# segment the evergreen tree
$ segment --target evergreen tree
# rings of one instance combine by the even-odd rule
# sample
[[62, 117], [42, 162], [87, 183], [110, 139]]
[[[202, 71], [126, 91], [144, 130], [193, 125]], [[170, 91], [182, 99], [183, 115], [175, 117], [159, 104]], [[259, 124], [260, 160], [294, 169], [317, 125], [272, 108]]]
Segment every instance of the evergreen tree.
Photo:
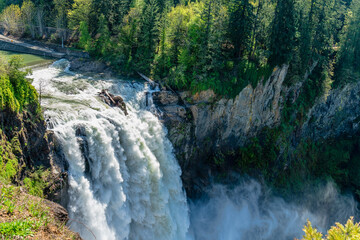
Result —
[[323, 0], [319, 5], [319, 9], [318, 20], [316, 26], [314, 38], [313, 43], [313, 51], [312, 49], [314, 61], [315, 60], [319, 60], [321, 64], [326, 64], [328, 62], [330, 53], [332, 48], [331, 39], [330, 24], [331, 26], [329, 9], [331, 8], [331, 1], [333, 0]]
[[150, 73], [151, 65], [154, 59], [159, 33], [159, 18], [160, 18], [158, 5], [157, 0], [147, 0], [144, 5], [143, 14], [140, 24], [139, 44], [139, 48], [137, 49], [136, 56], [136, 61], [138, 69], [146, 74]]
[[234, 57], [240, 59], [242, 58], [245, 52], [250, 50], [251, 40], [251, 34], [253, 26], [254, 18], [253, 7], [249, 0], [230, 0], [229, 13], [230, 18], [229, 21], [229, 31], [228, 29], [229, 36], [234, 46]]
[[352, 4], [351, 10], [348, 17], [348, 24], [345, 28], [346, 31], [343, 37], [341, 45], [341, 49], [338, 55], [336, 71], [335, 85], [340, 85], [347, 82], [352, 81], [358, 80], [360, 76], [360, 27], [359, 29], [360, 21], [360, 0], [354, 0]]
[[67, 12], [67, 16], [69, 20], [69, 24], [68, 24], [70, 29], [77, 29], [80, 25], [81, 22], [85, 22], [88, 25], [91, 8], [92, 0], [74, 0], [74, 4], [73, 2], [71, 9], [70, 8]]
[[[98, 26], [99, 23], [100, 25], [100, 19], [99, 17], [102, 13], [107, 21], [109, 30], [112, 33], [116, 33], [118, 29], [118, 25], [122, 22], [123, 17], [127, 14], [130, 9], [131, 4], [132, 0], [93, 0], [92, 7], [91, 24], [94, 24], [94, 26]], [[95, 30], [97, 29], [92, 29]]]
[[95, 48], [95, 55], [99, 57], [106, 57], [109, 51], [110, 43], [110, 32], [109, 32], [107, 20], [106, 20], [104, 15], [102, 13], [99, 18], [99, 26], [97, 32], [98, 38], [96, 39]]
[[274, 66], [277, 65], [281, 65], [285, 63], [289, 63], [295, 44], [295, 36], [296, 32], [295, 23], [295, 17], [294, 0], [278, 0], [277, 3], [274, 20], [272, 26], [272, 30], [269, 50], [272, 52], [269, 59], [269, 63]]
[[78, 46], [81, 48], [89, 51], [90, 50], [91, 38], [91, 37], [88, 30], [88, 26], [86, 22], [84, 21], [83, 20], [80, 24], [79, 28], [80, 32], [80, 36]]

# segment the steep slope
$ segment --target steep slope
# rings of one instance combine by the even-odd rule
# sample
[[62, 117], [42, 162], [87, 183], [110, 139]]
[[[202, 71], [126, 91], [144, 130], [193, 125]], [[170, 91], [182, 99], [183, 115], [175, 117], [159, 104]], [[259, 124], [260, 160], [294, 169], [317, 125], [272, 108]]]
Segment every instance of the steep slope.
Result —
[[[327, 96], [319, 97], [311, 109], [305, 115], [301, 109], [296, 108], [296, 103], [301, 100], [301, 94], [306, 94], [304, 88], [308, 80], [309, 74], [305, 75], [304, 81], [292, 86], [287, 86], [283, 84], [287, 75], [288, 65], [279, 69], [275, 69], [270, 78], [261, 82], [254, 89], [250, 84], [246, 87], [233, 99], [228, 99], [217, 96], [211, 91], [201, 92], [193, 95], [189, 92], [176, 93], [169, 91], [154, 93], [154, 101], [161, 111], [163, 120], [169, 131], [170, 139], [174, 145], [179, 160], [183, 170], [183, 178], [185, 187], [190, 195], [196, 194], [215, 177], [231, 171], [238, 171], [265, 179], [277, 187], [287, 187], [297, 181], [301, 183], [309, 179], [331, 177], [341, 184], [347, 187], [353, 184], [352, 179], [342, 180], [351, 167], [349, 162], [354, 162], [359, 154], [355, 153], [360, 114], [359, 103], [360, 92], [358, 83], [349, 84], [342, 88], [330, 91]], [[344, 146], [346, 141], [350, 141], [352, 147], [345, 148], [339, 143], [337, 148], [333, 146], [337, 138]], [[290, 119], [283, 118], [284, 111], [290, 114]], [[346, 153], [351, 157], [345, 158], [341, 155]], [[338, 173], [343, 172], [344, 176]]]
[[[52, 163], [50, 152], [51, 145], [38, 101], [38, 95], [35, 89], [26, 78], [27, 72], [19, 70], [22, 65], [19, 58], [13, 58], [8, 63], [3, 61], [0, 65], [0, 169], [1, 198], [0, 205], [0, 233], [2, 237], [8, 238], [33, 236], [35, 238], [48, 239], [52, 238], [61, 239], [73, 239], [76, 235], [63, 226], [68, 221], [67, 212], [60, 205], [26, 194], [29, 193], [40, 197], [47, 196], [55, 197], [59, 192], [61, 184], [64, 180], [60, 174], [56, 172]], [[17, 188], [8, 184], [18, 185], [23, 187]]]

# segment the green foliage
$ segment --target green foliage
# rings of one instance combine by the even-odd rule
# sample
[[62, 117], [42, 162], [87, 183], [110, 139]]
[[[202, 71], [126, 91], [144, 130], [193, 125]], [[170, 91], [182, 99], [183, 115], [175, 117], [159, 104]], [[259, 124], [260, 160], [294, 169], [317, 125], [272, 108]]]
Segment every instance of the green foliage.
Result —
[[26, 27], [26, 31], [29, 32], [32, 37], [35, 37], [35, 13], [36, 11], [35, 6], [33, 2], [29, 0], [24, 0], [21, 7], [21, 14], [22, 22], [25, 26]]
[[106, 20], [104, 15], [102, 13], [99, 18], [99, 22], [98, 35], [96, 40], [95, 41], [94, 51], [93, 53], [97, 56], [106, 56], [109, 51], [110, 47], [110, 33], [107, 24], [107, 20]]
[[12, 151], [12, 147], [10, 143], [6, 141], [5, 137], [0, 131], [0, 180], [5, 183], [9, 183], [15, 178], [19, 171], [20, 170], [17, 158], [15, 156]]
[[49, 171], [42, 168], [40, 168], [33, 172], [34, 173], [27, 174], [28, 176], [23, 180], [25, 188], [27, 189], [29, 194], [40, 197], [44, 197], [44, 190], [48, 185], [47, 180], [49, 173]]
[[159, 32], [158, 23], [159, 25], [159, 8], [157, 0], [148, 0], [146, 5], [144, 5], [143, 13], [139, 23], [140, 25], [140, 29], [138, 41], [138, 47], [136, 52], [134, 61], [137, 63], [136, 68], [137, 70], [146, 74], [149, 74], [151, 70], [150, 68], [155, 56], [156, 42], [158, 38]]
[[29, 72], [20, 70], [23, 66], [21, 57], [15, 56], [9, 60], [7, 64], [1, 63], [2, 64], [1, 68], [4, 69], [0, 77], [0, 110], [4, 111], [9, 110], [13, 112], [23, 111], [25, 108], [29, 108], [37, 114], [40, 114], [40, 107], [38, 101], [38, 95], [35, 89], [26, 78], [27, 73]]
[[295, 27], [295, 15], [294, 0], [278, 0], [277, 3], [274, 20], [272, 24], [272, 30], [270, 47], [271, 55], [269, 59], [269, 62], [272, 66], [281, 65], [289, 62], [292, 56], [295, 43], [296, 28]]
[[80, 36], [78, 44], [79, 47], [88, 51], [91, 51], [92, 38], [91, 37], [88, 30], [88, 26], [86, 22], [84, 21], [83, 20], [80, 24], [79, 31], [80, 29]]
[[311, 223], [312, 222], [308, 221], [306, 226], [304, 228], [305, 235], [303, 240], [322, 240], [322, 234], [317, 231], [317, 229], [313, 228]]
[[0, 18], [1, 16], [2, 25], [4, 26], [5, 30], [14, 35], [22, 35], [23, 31], [23, 30], [20, 25], [22, 19], [21, 18], [21, 11], [19, 5], [16, 5], [12, 4], [4, 9], [2, 12]]
[[[289, 73], [286, 81], [288, 85], [303, 81], [305, 74], [315, 62], [320, 66], [321, 78], [313, 79], [312, 86], [326, 86], [326, 91], [330, 90], [333, 74], [333, 64], [337, 58], [335, 69], [335, 86], [357, 79], [359, 75], [358, 71], [359, 47], [358, 30], [359, 0], [348, 1], [320, 0], [303, 1], [299, 0], [228, 0], [224, 1], [206, 0], [191, 1], [151, 0], [106, 0], [102, 1], [84, 0], [56, 0], [50, 1], [36, 0], [33, 4], [28, 0], [22, 5], [23, 11], [15, 11], [16, 5], [11, 6], [14, 11], [4, 11], [8, 24], [8, 29], [16, 28], [15, 32], [24, 32], [23, 25], [32, 33], [32, 37], [36, 36], [34, 26], [39, 25], [40, 36], [43, 36], [44, 21], [49, 26], [57, 28], [57, 32], [52, 35], [54, 40], [80, 34], [78, 39], [72, 37], [73, 44], [87, 51], [93, 56], [104, 61], [122, 74], [132, 75], [141, 72], [175, 89], [198, 91], [211, 89], [220, 95], [231, 97], [236, 96], [248, 83], [254, 86], [263, 78], [267, 78], [271, 68], [285, 64], [290, 64]], [[312, 91], [316, 99], [323, 91]], [[68, 35], [67, 27], [75, 32]]]
[[229, 17], [230, 15], [229, 24], [229, 31], [230, 38], [234, 46], [234, 57], [238, 58], [238, 59], [242, 58], [245, 51], [249, 51], [250, 49], [251, 32], [253, 24], [254, 18], [254, 14], [253, 5], [247, 0], [232, 0], [229, 7]]
[[[82, 28], [81, 24], [83, 24], [86, 26], [88, 25], [90, 14], [92, 2], [92, 0], [74, 0], [74, 1], [70, 9], [67, 10], [67, 16], [69, 20], [68, 23], [70, 29], [76, 29], [80, 27], [80, 31], [82, 34]], [[81, 37], [79, 41], [80, 43], [81, 41]]]
[[326, 238], [323, 238], [323, 235], [317, 231], [317, 229], [312, 227], [312, 226], [309, 220], [307, 224], [304, 228], [305, 235], [304, 235], [302, 240], [355, 240], [360, 239], [360, 227], [359, 223], [354, 223], [354, 220], [352, 216], [347, 222], [345, 225], [339, 224], [341, 223], [336, 223], [328, 232]]
[[259, 138], [255, 138], [251, 140], [249, 144], [244, 147], [240, 148], [238, 152], [236, 161], [238, 166], [241, 170], [245, 172], [249, 172], [260, 171], [263, 176], [268, 180], [272, 179], [274, 176], [272, 175], [276, 166], [275, 164], [279, 153], [279, 148], [276, 143], [278, 137], [278, 133], [276, 129], [266, 129], [260, 134]]
[[341, 48], [338, 54], [338, 59], [336, 69], [335, 86], [339, 86], [349, 82], [354, 82], [360, 78], [360, 31], [359, 27], [360, 21], [360, 3], [358, 0], [354, 0], [352, 4], [351, 10], [348, 15], [348, 23], [345, 28], [346, 30], [343, 35], [341, 43]]
[[34, 221], [28, 220], [14, 220], [16, 221], [0, 223], [0, 234], [5, 237], [9, 238], [10, 237], [24, 237], [31, 236], [33, 233], [34, 225]]
[[[19, 200], [20, 192], [19, 188], [12, 186], [1, 186], [0, 193], [0, 211], [7, 214], [9, 218], [9, 221], [0, 223], [0, 235], [6, 239], [13, 239], [16, 237], [25, 237], [32, 236], [38, 229], [42, 227], [46, 227], [49, 222], [49, 212], [48, 207], [44, 207], [40, 202], [29, 201], [23, 202]], [[24, 210], [25, 210], [29, 213], [28, 216], [15, 216], [15, 212], [17, 215], [18, 213], [23, 214]]]

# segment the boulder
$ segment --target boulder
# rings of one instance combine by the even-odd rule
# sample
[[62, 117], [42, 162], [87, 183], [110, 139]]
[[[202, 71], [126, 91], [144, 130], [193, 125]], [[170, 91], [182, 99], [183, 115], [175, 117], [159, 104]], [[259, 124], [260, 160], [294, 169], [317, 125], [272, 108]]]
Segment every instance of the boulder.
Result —
[[108, 105], [112, 107], [117, 107], [121, 109], [127, 117], [128, 114], [126, 105], [122, 97], [120, 96], [115, 96], [112, 94], [107, 91], [109, 90], [103, 90], [99, 93], [99, 97]]

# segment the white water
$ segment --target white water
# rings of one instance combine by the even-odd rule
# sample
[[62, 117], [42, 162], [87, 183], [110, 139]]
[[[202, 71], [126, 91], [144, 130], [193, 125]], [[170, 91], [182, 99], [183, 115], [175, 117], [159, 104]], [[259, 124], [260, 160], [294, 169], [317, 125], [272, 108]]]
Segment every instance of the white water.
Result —
[[[189, 224], [188, 211], [185, 195], [180, 178], [181, 171], [173, 154], [173, 148], [166, 136], [166, 131], [155, 116], [145, 108], [145, 91], [143, 83], [134, 83], [116, 80], [101, 81], [74, 74], [65, 69], [66, 62], [62, 61], [55, 64], [52, 68], [34, 71], [32, 78], [34, 87], [42, 85], [42, 104], [45, 108], [45, 118], [50, 118], [52, 129], [62, 146], [62, 150], [69, 165], [69, 214], [72, 221], [71, 228], [79, 232], [84, 239], [94, 239], [94, 234], [98, 240], [125, 239], [155, 239], [172, 240], [185, 239]], [[111, 108], [106, 105], [96, 96], [103, 88], [108, 89], [116, 95], [121, 95], [127, 103], [129, 115], [125, 116], [119, 108]]]
[[[308, 194], [296, 204], [290, 203], [265, 192], [259, 184], [253, 181], [243, 181], [234, 188], [216, 185], [207, 190], [208, 198], [193, 202], [188, 207], [180, 178], [181, 171], [173, 154], [173, 149], [166, 135], [166, 130], [152, 113], [155, 106], [145, 107], [145, 88], [143, 83], [135, 83], [113, 79], [97, 80], [70, 72], [67, 61], [60, 60], [48, 69], [36, 70], [31, 77], [34, 79], [33, 85], [43, 93], [42, 105], [45, 109], [45, 117], [48, 121], [48, 125], [54, 132], [62, 147], [62, 151], [69, 165], [69, 201], [68, 208], [72, 229], [79, 232], [85, 240], [97, 239], [162, 240], [181, 240], [185, 239], [202, 240], [277, 240], [301, 238], [303, 226], [308, 218], [323, 231], [336, 221], [344, 222], [348, 217], [357, 215], [356, 204], [353, 198], [341, 196], [331, 184], [318, 189], [312, 194]], [[96, 95], [102, 89], [108, 89], [111, 93], [122, 96], [127, 104], [129, 115], [125, 116], [120, 109], [107, 107]]]
[[190, 204], [191, 216], [191, 232], [195, 239], [200, 240], [292, 240], [295, 238], [301, 238], [304, 234], [302, 230], [308, 219], [312, 222], [313, 226], [317, 227], [321, 232], [326, 233], [329, 228], [337, 222], [345, 223], [350, 216], [356, 216], [358, 221], [358, 215], [357, 204], [353, 197], [341, 195], [332, 183], [311, 188], [308, 193], [304, 194], [296, 203], [289, 203], [280, 198], [274, 196], [269, 192], [262, 188], [260, 184], [252, 180], [242, 181], [234, 188], [218, 185], [212, 186], [207, 192], [208, 198], [195, 202]]

